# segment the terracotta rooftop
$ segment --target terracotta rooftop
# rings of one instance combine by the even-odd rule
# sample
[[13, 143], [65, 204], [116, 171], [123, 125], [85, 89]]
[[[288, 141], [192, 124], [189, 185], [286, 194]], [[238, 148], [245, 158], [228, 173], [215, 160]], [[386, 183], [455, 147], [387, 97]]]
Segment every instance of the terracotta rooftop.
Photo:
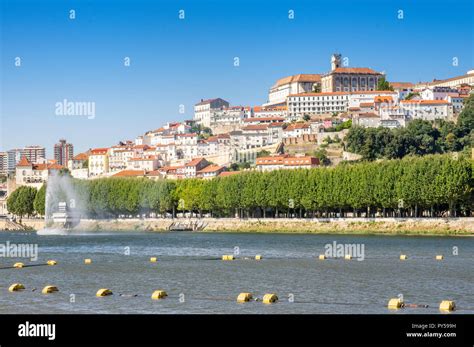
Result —
[[344, 67], [340, 67], [330, 72], [330, 74], [334, 73], [351, 74], [382, 74], [370, 68], [354, 68]]
[[16, 166], [19, 167], [23, 167], [30, 166], [33, 164], [25, 157], [27, 156], [23, 156], [17, 164]]
[[287, 84], [295, 82], [311, 82], [315, 83], [321, 81], [321, 75], [319, 74], [299, 74], [295, 75], [289, 76], [279, 79], [272, 88], [274, 88]]

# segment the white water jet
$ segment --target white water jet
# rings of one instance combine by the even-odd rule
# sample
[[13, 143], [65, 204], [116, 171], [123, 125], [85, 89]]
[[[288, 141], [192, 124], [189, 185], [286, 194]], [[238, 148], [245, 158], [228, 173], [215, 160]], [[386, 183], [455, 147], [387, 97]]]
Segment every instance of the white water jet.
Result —
[[[70, 220], [78, 222], [82, 218], [86, 217], [86, 211], [84, 199], [79, 192], [70, 175], [66, 174], [61, 174], [56, 171], [52, 171], [49, 175], [46, 188], [45, 209], [45, 228], [37, 232], [38, 235], [50, 235], [67, 234], [67, 230], [71, 223], [68, 221]], [[58, 214], [63, 217], [58, 224]]]

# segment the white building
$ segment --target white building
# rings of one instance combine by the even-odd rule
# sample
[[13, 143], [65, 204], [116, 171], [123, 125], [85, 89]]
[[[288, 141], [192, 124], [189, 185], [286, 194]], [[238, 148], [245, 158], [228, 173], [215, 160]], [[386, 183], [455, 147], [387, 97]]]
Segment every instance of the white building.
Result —
[[250, 107], [236, 106], [230, 106], [232, 107], [227, 107], [220, 109], [211, 110], [211, 119], [210, 126], [211, 128], [215, 126], [224, 125], [231, 125], [240, 124], [243, 120], [247, 118], [252, 117], [252, 111]]
[[43, 184], [48, 181], [49, 173], [55, 169], [56, 171], [60, 170], [64, 167], [62, 165], [48, 163], [44, 164], [34, 164], [29, 161], [26, 157], [22, 157], [22, 159], [17, 163], [16, 168], [15, 178], [17, 186], [28, 186], [40, 189]]
[[452, 118], [453, 114], [453, 105], [447, 101], [443, 100], [402, 100], [400, 103], [400, 107], [403, 111], [406, 116], [410, 119], [420, 119], [429, 120], [442, 119], [447, 120]]
[[474, 86], [474, 70], [470, 70], [464, 75], [451, 78], [443, 80], [438, 80], [431, 83], [430, 84], [431, 86], [450, 87], [455, 88], [463, 85], [467, 85]]
[[136, 158], [132, 158], [128, 160], [126, 169], [129, 170], [136, 170], [153, 171], [159, 168], [159, 162], [157, 157], [155, 156], [148, 156], [150, 157]]
[[450, 87], [443, 87], [435, 86], [433, 87], [425, 88], [420, 94], [422, 100], [447, 100], [448, 96], [454, 97], [459, 95], [459, 94], [458, 90]]
[[291, 120], [296, 120], [301, 119], [306, 115], [310, 116], [322, 114], [337, 113], [343, 112], [347, 110], [349, 97], [349, 93], [341, 92], [329, 92], [327, 93], [309, 93], [289, 95], [287, 99], [288, 117]]
[[97, 148], [90, 151], [89, 160], [88, 167], [89, 165], [89, 176], [98, 176], [103, 175], [109, 172], [109, 163], [108, 148]]
[[414, 84], [410, 82], [390, 82], [390, 85], [398, 95], [398, 99], [401, 100], [405, 99], [410, 93], [413, 93], [414, 89]]
[[265, 107], [271, 106], [284, 105], [288, 96], [292, 94], [296, 94], [313, 92], [316, 86], [320, 86], [321, 82], [321, 74], [299, 74], [286, 77], [278, 80], [271, 88], [268, 95], [268, 102], [263, 105]]
[[285, 138], [289, 138], [300, 137], [306, 134], [310, 134], [311, 132], [311, 127], [309, 123], [293, 123], [289, 125], [283, 130], [283, 137]]
[[311, 156], [301, 155], [291, 156], [287, 154], [282, 155], [277, 155], [273, 156], [261, 157], [256, 159], [256, 164], [257, 170], [262, 171], [270, 171], [282, 169], [290, 169], [313, 168], [319, 166], [319, 159]]
[[348, 107], [362, 107], [362, 104], [373, 104], [375, 99], [385, 99], [385, 103], [398, 104], [398, 96], [397, 92], [393, 91], [359, 91], [355, 92], [349, 93], [348, 98]]
[[124, 146], [115, 146], [110, 148], [108, 153], [109, 157], [108, 159], [109, 163], [109, 168], [111, 172], [115, 172], [120, 171], [126, 169], [128, 160], [134, 157], [134, 151], [132, 148]]
[[258, 118], [287, 118], [288, 113], [287, 111], [286, 98], [285, 101], [285, 105], [279, 106], [267, 107], [263, 107], [257, 106], [253, 107], [253, 117]]
[[204, 127], [210, 127], [211, 123], [212, 111], [217, 110], [224, 108], [228, 108], [230, 103], [220, 98], [215, 98], [217, 99], [202, 100], [194, 106], [194, 119], [196, 123]]

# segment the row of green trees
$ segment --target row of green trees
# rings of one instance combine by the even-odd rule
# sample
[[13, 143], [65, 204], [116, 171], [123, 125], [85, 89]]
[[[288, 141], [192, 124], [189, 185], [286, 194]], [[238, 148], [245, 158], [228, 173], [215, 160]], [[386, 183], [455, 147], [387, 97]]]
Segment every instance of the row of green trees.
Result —
[[470, 215], [473, 208], [473, 161], [465, 157], [456, 158], [446, 155], [430, 155], [423, 157], [408, 157], [403, 159], [340, 165], [336, 167], [262, 172], [251, 171], [211, 180], [189, 179], [175, 181], [128, 178], [107, 178], [88, 181], [74, 181], [78, 197], [88, 216], [98, 218], [145, 215], [175, 216], [179, 212], [188, 212], [196, 216], [209, 215], [216, 217], [279, 217], [283, 216], [300, 217], [345, 217], [348, 213], [359, 216], [450, 216]]
[[[107, 178], [92, 180], [74, 180], [73, 185], [83, 213], [92, 218], [103, 218], [133, 216], [175, 216], [180, 212], [188, 212], [196, 216], [209, 215], [217, 217], [346, 217], [350, 212], [352, 216], [469, 216], [474, 207], [473, 161], [466, 157], [457, 158], [450, 155], [430, 155], [422, 157], [409, 157], [399, 160], [388, 160], [310, 169], [280, 170], [269, 172], [250, 171], [211, 180], [193, 179], [177, 180], [151, 180], [143, 178]], [[21, 217], [35, 213], [43, 215], [45, 203], [45, 187], [38, 191], [29, 187], [20, 187], [8, 198], [8, 210]]]
[[35, 214], [40, 215], [45, 215], [45, 205], [46, 187], [44, 186], [39, 190], [32, 187], [22, 186], [17, 189], [8, 197], [7, 202], [7, 208], [9, 212], [19, 217], [21, 223], [22, 216], [30, 216]]

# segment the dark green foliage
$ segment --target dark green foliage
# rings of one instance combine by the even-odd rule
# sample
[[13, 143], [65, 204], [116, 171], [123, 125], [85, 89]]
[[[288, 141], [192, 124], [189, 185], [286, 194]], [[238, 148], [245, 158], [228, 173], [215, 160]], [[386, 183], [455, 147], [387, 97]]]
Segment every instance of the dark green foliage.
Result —
[[7, 208], [9, 212], [20, 217], [20, 221], [23, 216], [28, 215], [32, 215], [34, 212], [34, 202], [37, 191], [34, 187], [22, 186], [17, 189], [8, 197], [7, 202]]
[[384, 76], [383, 76], [378, 79], [377, 88], [375, 88], [379, 91], [386, 91], [390, 90], [393, 91], [393, 88], [388, 81], [387, 82]]
[[33, 204], [34, 210], [40, 215], [44, 216], [45, 214], [45, 208], [46, 188], [46, 184], [42, 184], [44, 185], [37, 191]]

